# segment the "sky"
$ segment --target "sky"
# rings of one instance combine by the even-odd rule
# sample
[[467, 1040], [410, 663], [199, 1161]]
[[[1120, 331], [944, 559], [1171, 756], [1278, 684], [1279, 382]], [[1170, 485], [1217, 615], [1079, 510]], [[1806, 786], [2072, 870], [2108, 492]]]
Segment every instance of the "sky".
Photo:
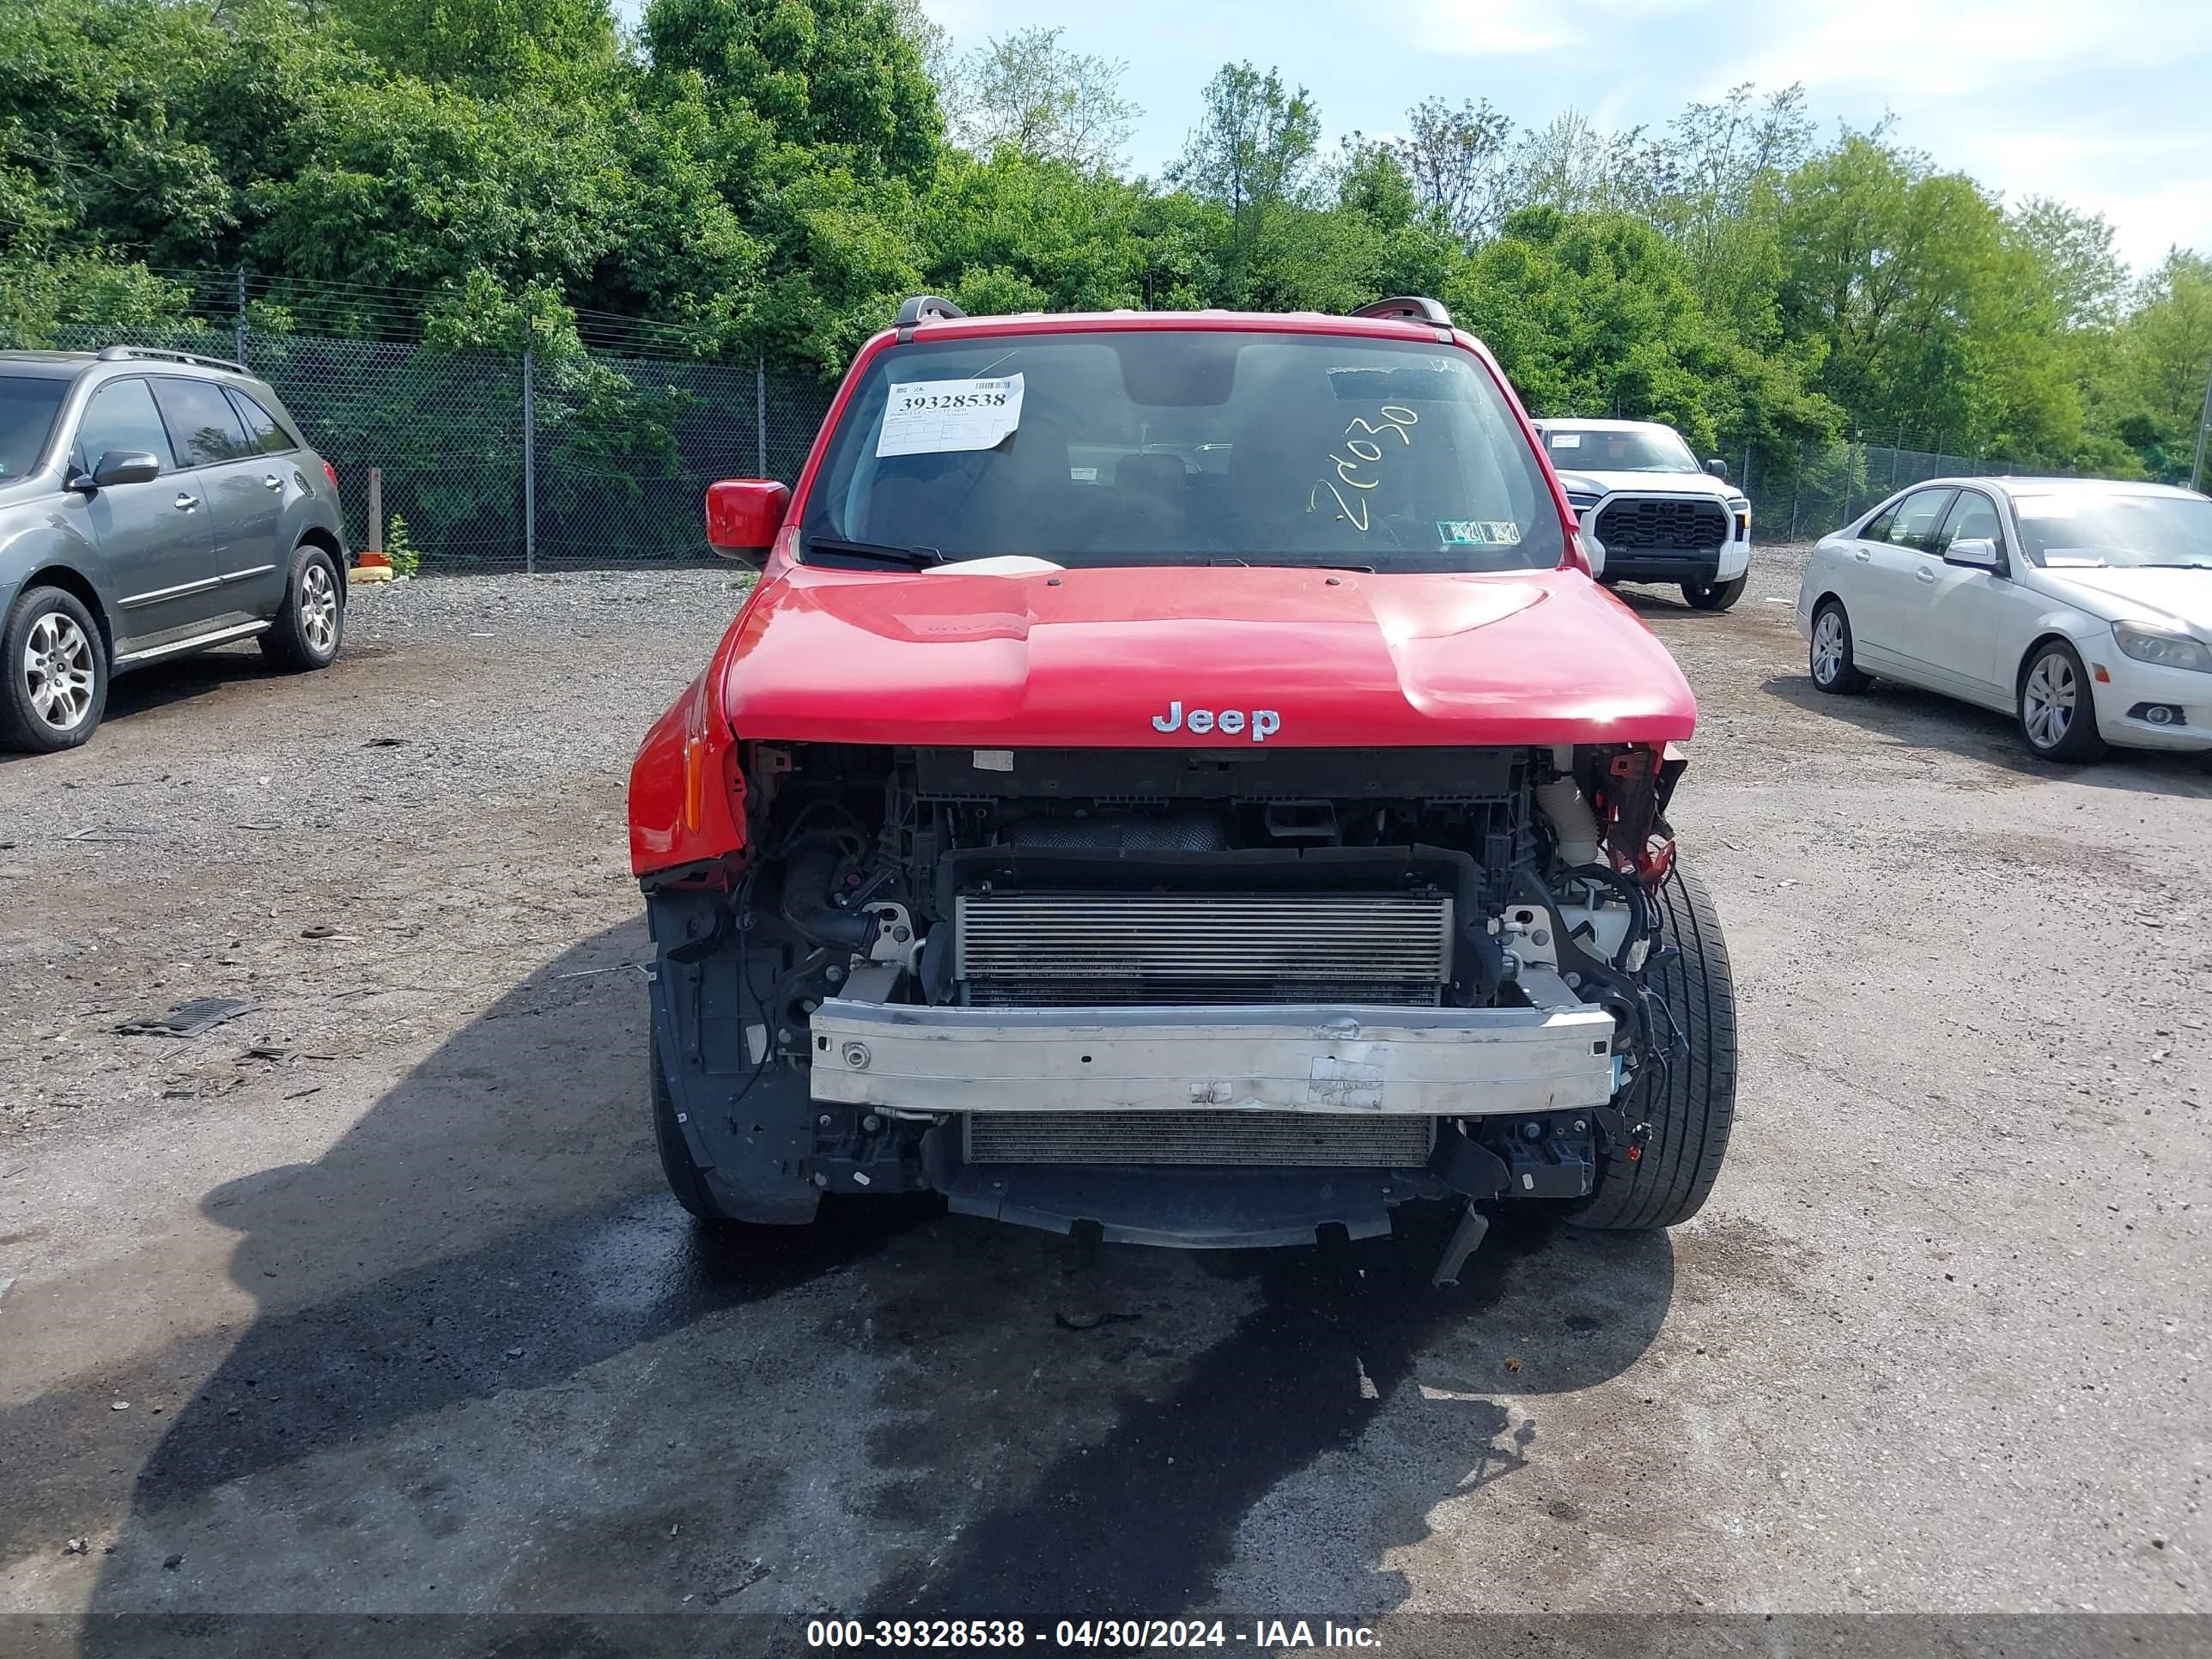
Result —
[[1802, 81], [1823, 131], [1895, 116], [1895, 137], [2013, 200], [2051, 195], [2111, 220], [2122, 257], [2143, 270], [2177, 244], [2212, 253], [2212, 0], [923, 0], [962, 49], [1028, 25], [1064, 27], [1063, 46], [1127, 61], [1126, 92], [1146, 110], [1129, 152], [1133, 169], [1155, 174], [1179, 152], [1199, 110], [1200, 87], [1224, 61], [1248, 59], [1310, 91], [1330, 140], [1350, 129], [1385, 135], [1421, 97], [1486, 98], [1522, 125], [1539, 125], [1571, 105], [1605, 128], [1662, 125], [1685, 102], [1710, 100], [1741, 81], [1770, 89]]

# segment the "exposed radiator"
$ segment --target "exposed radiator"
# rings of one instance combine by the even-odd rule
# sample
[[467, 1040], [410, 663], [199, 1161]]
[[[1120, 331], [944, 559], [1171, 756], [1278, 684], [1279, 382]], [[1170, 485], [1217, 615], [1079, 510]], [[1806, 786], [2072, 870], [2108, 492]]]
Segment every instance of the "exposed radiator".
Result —
[[1404, 1169], [1425, 1165], [1433, 1148], [1434, 1120], [1422, 1116], [1191, 1110], [1188, 1111], [969, 1114], [966, 1121], [966, 1158], [972, 1164], [1267, 1166]]
[[1142, 1003], [1190, 1005], [1340, 1000], [1404, 1005], [1434, 1004], [1451, 969], [1452, 902], [1442, 895], [1085, 891], [969, 894], [957, 901], [956, 971], [972, 1003], [985, 1006], [1074, 1006]]

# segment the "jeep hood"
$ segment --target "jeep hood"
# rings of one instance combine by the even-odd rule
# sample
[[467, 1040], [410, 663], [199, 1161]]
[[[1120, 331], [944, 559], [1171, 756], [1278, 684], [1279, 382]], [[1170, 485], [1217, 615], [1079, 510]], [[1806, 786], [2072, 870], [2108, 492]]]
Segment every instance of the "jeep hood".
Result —
[[722, 652], [722, 708], [738, 738], [901, 745], [1131, 747], [1482, 745], [1684, 739], [1694, 726], [1695, 701], [1673, 659], [1631, 611], [1577, 570], [1477, 574], [1369, 574], [1308, 568], [1194, 567], [878, 574], [793, 566], [763, 581]]

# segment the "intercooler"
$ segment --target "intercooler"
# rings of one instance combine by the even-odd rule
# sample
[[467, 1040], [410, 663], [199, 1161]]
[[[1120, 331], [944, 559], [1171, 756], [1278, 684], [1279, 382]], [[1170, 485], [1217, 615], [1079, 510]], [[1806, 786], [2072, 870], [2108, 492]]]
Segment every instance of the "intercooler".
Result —
[[969, 894], [957, 901], [955, 973], [970, 1005], [986, 1006], [1191, 1006], [1329, 1001], [1434, 1006], [1451, 968], [1452, 901], [1434, 893], [1156, 892], [1101, 890]]
[[966, 1118], [965, 1155], [970, 1164], [1278, 1166], [1281, 1167], [1407, 1169], [1425, 1164], [1433, 1146], [1434, 1120], [1425, 1116], [1193, 1110], [1139, 1113], [1002, 1112], [972, 1114]]

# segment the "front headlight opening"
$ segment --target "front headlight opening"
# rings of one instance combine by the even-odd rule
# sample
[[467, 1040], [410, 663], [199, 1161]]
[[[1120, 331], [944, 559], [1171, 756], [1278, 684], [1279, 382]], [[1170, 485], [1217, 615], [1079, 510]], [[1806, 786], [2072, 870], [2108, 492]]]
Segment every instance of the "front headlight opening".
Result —
[[2212, 649], [2191, 636], [2121, 621], [2114, 625], [2115, 640], [2122, 652], [2130, 658], [2152, 665], [2212, 673]]

